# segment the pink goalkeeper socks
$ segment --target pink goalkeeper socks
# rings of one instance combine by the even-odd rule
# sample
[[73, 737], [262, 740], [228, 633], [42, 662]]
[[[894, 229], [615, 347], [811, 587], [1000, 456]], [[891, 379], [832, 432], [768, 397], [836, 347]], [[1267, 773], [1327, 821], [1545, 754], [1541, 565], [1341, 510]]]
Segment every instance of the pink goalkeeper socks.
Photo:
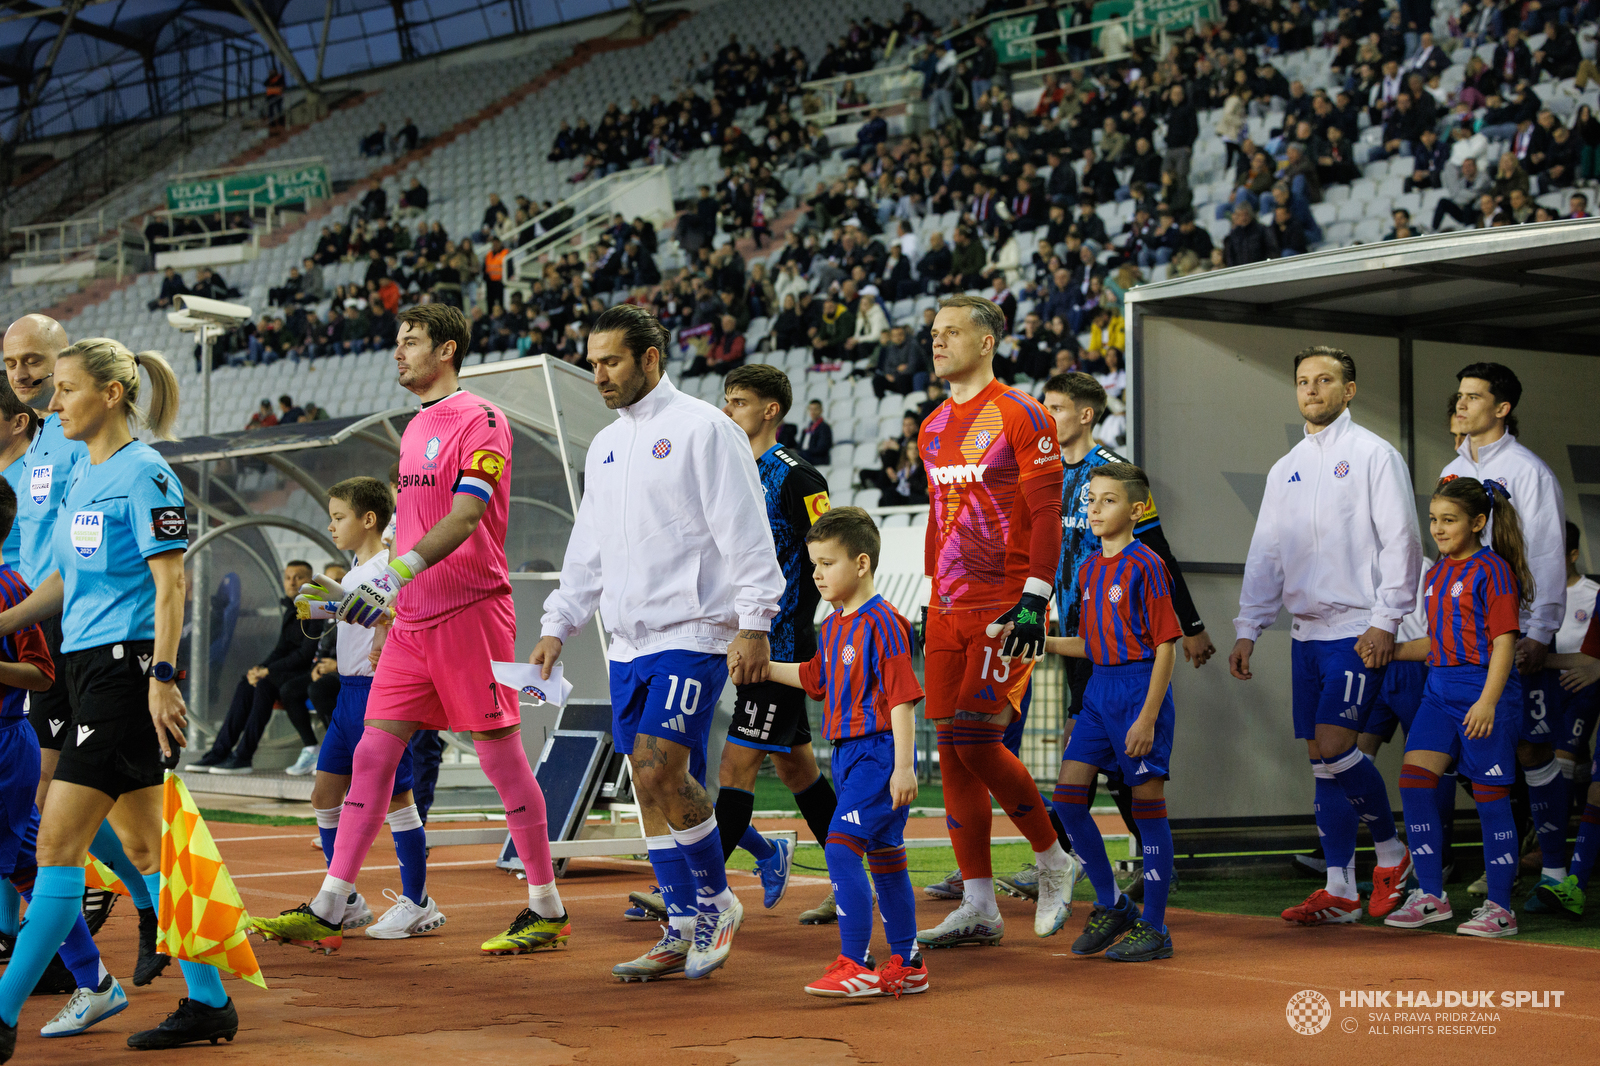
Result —
[[545, 800], [523, 748], [520, 733], [514, 733], [496, 740], [475, 740], [475, 747], [482, 769], [499, 794], [507, 812], [507, 826], [522, 860], [530, 887], [554, 882]]
[[366, 726], [353, 754], [352, 778], [341, 813], [334, 855], [328, 867], [328, 875], [339, 880], [354, 883], [369, 851], [387, 816], [398, 766], [408, 746], [398, 736], [378, 728]]

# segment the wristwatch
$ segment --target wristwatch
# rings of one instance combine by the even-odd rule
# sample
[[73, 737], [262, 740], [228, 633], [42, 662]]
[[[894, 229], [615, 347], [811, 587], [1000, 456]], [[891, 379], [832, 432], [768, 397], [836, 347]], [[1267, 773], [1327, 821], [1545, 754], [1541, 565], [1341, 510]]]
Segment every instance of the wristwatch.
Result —
[[170, 683], [174, 681], [177, 673], [174, 663], [163, 661], [155, 663], [151, 668], [150, 676], [159, 682]]

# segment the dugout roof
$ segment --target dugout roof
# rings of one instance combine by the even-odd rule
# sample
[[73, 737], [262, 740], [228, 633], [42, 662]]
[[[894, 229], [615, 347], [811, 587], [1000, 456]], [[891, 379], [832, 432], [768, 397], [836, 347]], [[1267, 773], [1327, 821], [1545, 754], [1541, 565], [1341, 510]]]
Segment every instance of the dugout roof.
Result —
[[1587, 355], [1600, 354], [1600, 218], [1446, 233], [1331, 250], [1184, 277], [1139, 287], [1127, 296], [1140, 315], [1364, 334]]

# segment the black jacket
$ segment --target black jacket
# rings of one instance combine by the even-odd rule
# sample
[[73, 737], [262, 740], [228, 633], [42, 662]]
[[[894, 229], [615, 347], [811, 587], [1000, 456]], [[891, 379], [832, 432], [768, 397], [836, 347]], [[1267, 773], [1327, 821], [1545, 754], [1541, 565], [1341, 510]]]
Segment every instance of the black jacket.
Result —
[[1198, 137], [1198, 119], [1194, 108], [1187, 98], [1182, 103], [1172, 109], [1167, 116], [1166, 142], [1167, 148], [1191, 148]]
[[284, 608], [278, 641], [261, 664], [267, 668], [267, 680], [278, 687], [302, 673], [308, 672], [315, 661], [317, 645], [324, 625], [322, 620], [301, 621], [297, 618], [292, 598], [284, 597], [280, 601]]

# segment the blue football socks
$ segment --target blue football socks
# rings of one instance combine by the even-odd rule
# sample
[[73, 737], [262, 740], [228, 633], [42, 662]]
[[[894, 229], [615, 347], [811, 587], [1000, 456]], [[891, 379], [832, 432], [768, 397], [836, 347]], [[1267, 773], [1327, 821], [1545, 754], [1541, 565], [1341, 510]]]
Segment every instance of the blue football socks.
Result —
[[1585, 805], [1574, 846], [1569, 873], [1576, 877], [1580, 888], [1586, 888], [1595, 864], [1597, 853], [1600, 853], [1600, 804], [1590, 802]]
[[1311, 760], [1315, 777], [1315, 819], [1326, 860], [1328, 876], [1328, 891], [1341, 898], [1354, 898], [1357, 894], [1356, 886], [1350, 882], [1349, 871], [1353, 866], [1359, 818], [1333, 771], [1319, 760]]
[[1509, 795], [1510, 786], [1473, 784], [1473, 793], [1481, 822], [1488, 889], [1487, 899], [1511, 910], [1511, 894], [1519, 866], [1517, 831]]
[[830, 834], [825, 853], [837, 911], [842, 954], [864, 966], [870, 944], [873, 918], [871, 883], [862, 862], [866, 842], [840, 834]]
[[325, 861], [329, 863], [333, 861], [340, 815], [343, 806], [326, 809], [313, 809], [318, 828], [319, 838], [325, 857]]
[[692, 936], [693, 924], [698, 911], [695, 899], [695, 881], [683, 852], [678, 848], [670, 835], [647, 837], [647, 854], [668, 915], [668, 926], [680, 936], [686, 939]]
[[758, 862], [770, 859], [776, 852], [776, 846], [753, 827], [748, 827], [739, 841], [739, 846], [751, 854]]
[[1132, 801], [1132, 815], [1139, 823], [1142, 843], [1144, 890], [1142, 917], [1146, 922], [1160, 930], [1165, 931], [1164, 916], [1173, 873], [1173, 842], [1165, 799], [1142, 800], [1135, 797]]
[[102, 822], [89, 848], [90, 853], [113, 871], [128, 889], [130, 898], [137, 909], [145, 910], [153, 909], [152, 898], [146, 891], [142, 875], [126, 854], [119, 839], [107, 820]]
[[1355, 746], [1339, 757], [1325, 760], [1361, 824], [1366, 825], [1375, 844], [1395, 840], [1396, 831], [1385, 782], [1375, 764]]
[[81, 907], [85, 884], [85, 872], [82, 866], [48, 866], [39, 868], [35, 879], [26, 921], [21, 926], [10, 961], [0, 979], [0, 1020], [15, 1027], [22, 1006], [73, 927], [75, 921], [82, 922]]
[[427, 859], [426, 831], [417, 808], [414, 804], [389, 813], [388, 818], [401, 870], [402, 893], [414, 903], [424, 905], [427, 901], [426, 889]]
[[[186, 960], [179, 960], [191, 1000], [213, 1008], [220, 1008], [226, 1005], [228, 998], [222, 984], [220, 973], [215, 967]], [[152, 897], [160, 899], [160, 872], [144, 875], [145, 883]]]
[[1567, 857], [1566, 837], [1569, 814], [1570, 781], [1560, 771], [1558, 761], [1552, 757], [1544, 766], [1525, 770], [1532, 818], [1542, 853], [1541, 864], [1545, 873], [1559, 880], [1566, 875]]
[[1409, 763], [1402, 766], [1398, 782], [1407, 830], [1407, 838], [1418, 882], [1423, 892], [1438, 897], [1444, 894], [1443, 869], [1443, 831], [1438, 806], [1440, 775]]
[[1053, 807], [1071, 839], [1074, 851], [1083, 862], [1087, 875], [1095, 889], [1098, 905], [1110, 907], [1116, 903], [1119, 893], [1101, 835], [1090, 813], [1088, 803], [1089, 786], [1057, 784], [1053, 796]]
[[20, 922], [21, 895], [9, 879], [0, 879], [0, 933], [13, 937], [17, 934]]
[[696, 889], [695, 903], [699, 909], [719, 911], [733, 906], [734, 898], [727, 885], [725, 863], [715, 813], [700, 825], [682, 830], [672, 828], [672, 837], [678, 849], [684, 856]]
[[909, 875], [905, 847], [877, 850], [869, 853], [867, 857], [872, 879], [877, 891], [878, 903], [891, 953], [908, 962], [916, 952], [915, 894]]

